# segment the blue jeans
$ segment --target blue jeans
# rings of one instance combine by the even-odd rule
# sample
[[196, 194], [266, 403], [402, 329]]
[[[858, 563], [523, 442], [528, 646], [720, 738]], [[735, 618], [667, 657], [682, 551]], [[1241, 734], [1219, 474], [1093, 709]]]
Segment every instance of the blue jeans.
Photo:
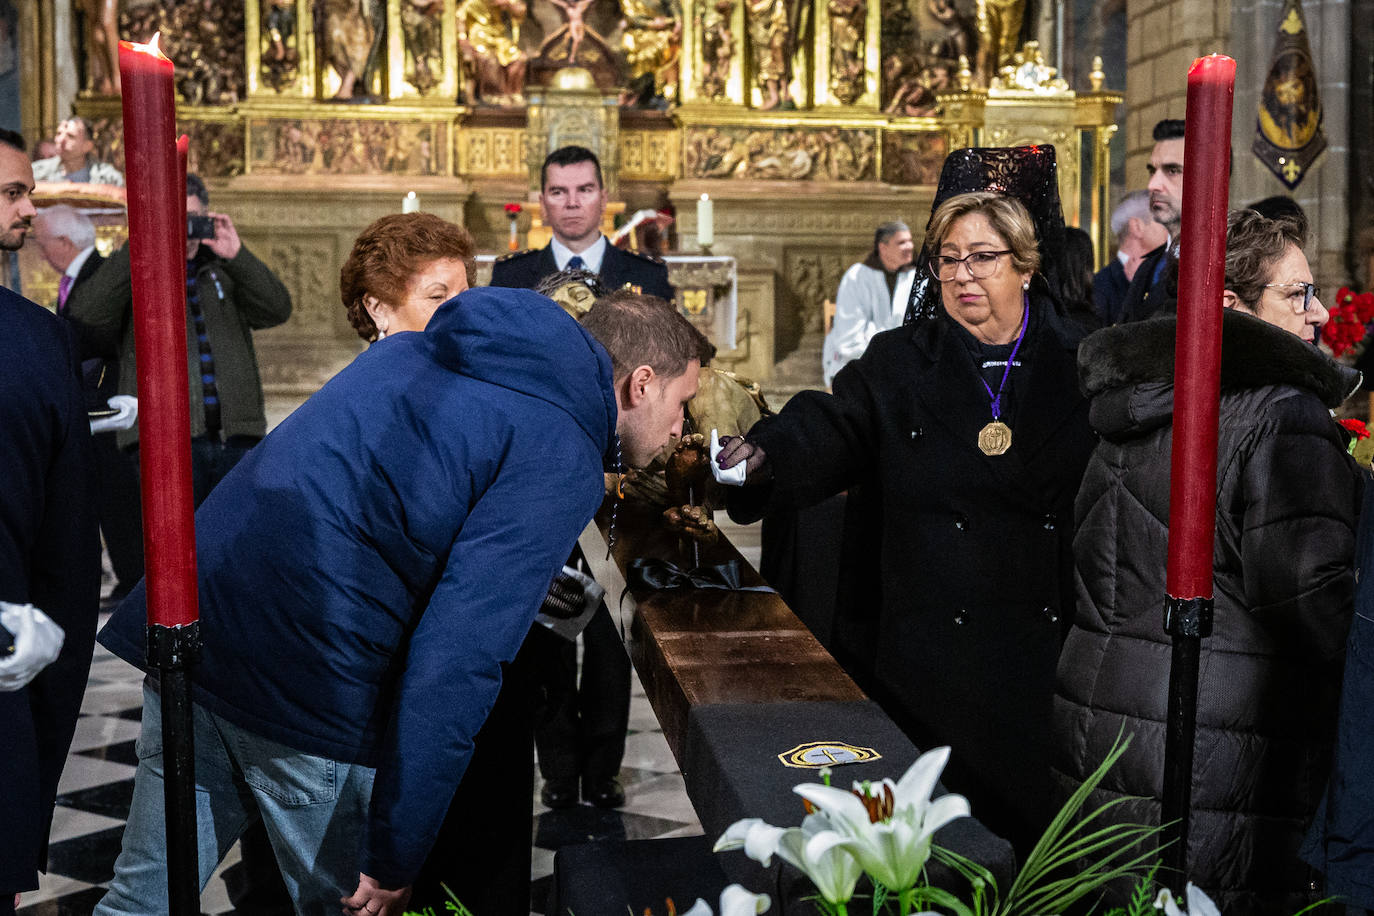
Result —
[[[353, 894], [358, 882], [360, 845], [376, 770], [303, 753], [245, 730], [194, 703], [193, 708], [199, 879], [202, 890], [224, 855], [248, 825], [261, 816], [297, 912], [309, 916], [339, 913], [341, 898]], [[130, 813], [110, 889], [94, 911], [95, 916], [149, 916], [168, 913], [161, 716], [159, 695], [145, 682], [142, 730], [136, 745], [138, 764]]]

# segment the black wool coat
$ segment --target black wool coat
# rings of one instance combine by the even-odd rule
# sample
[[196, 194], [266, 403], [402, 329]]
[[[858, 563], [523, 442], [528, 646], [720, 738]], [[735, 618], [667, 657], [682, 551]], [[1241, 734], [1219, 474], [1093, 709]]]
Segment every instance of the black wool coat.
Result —
[[[1308, 869], [1297, 859], [1298, 841], [1325, 784], [1346, 633], [1352, 613], [1354, 524], [1361, 486], [1356, 467], [1346, 452], [1346, 437], [1328, 412], [1353, 391], [1359, 377], [1298, 337], [1248, 315], [1228, 310], [1223, 325], [1214, 569], [1215, 629], [1202, 643], [1187, 877], [1212, 895], [1224, 913], [1293, 913], [1303, 902]], [[1132, 823], [1159, 823], [1171, 641], [1162, 628], [1169, 517], [1175, 318], [1164, 318], [1104, 330], [1086, 339], [1079, 353], [1083, 385], [1093, 398], [1092, 422], [1104, 439], [1092, 457], [1076, 503], [1075, 565], [1078, 609], [1058, 667], [1054, 719], [1056, 796], [1062, 801], [1096, 767], [1121, 730], [1133, 743], [1087, 807], [1125, 796], [1144, 796], [1111, 809], [1113, 820]]]
[[80, 385], [74, 334], [52, 312], [0, 287], [0, 480], [0, 601], [37, 606], [65, 631], [64, 643], [57, 659], [20, 690], [0, 693], [0, 806], [0, 895], [38, 888], [37, 871], [45, 866], [47, 843], [57, 786], [73, 736], [92, 658], [99, 603], [100, 551], [94, 501], [88, 493], [90, 433]]
[[835, 378], [834, 393], [801, 392], [776, 417], [759, 422], [747, 437], [763, 448], [774, 471], [771, 486], [743, 488], [731, 495], [731, 516], [746, 522], [767, 512], [805, 506], [862, 483], [877, 531], [871, 670], [877, 693], [919, 746], [952, 745], [947, 785], [970, 796], [974, 816], [1018, 842], [1044, 828], [1048, 814], [1048, 732], [1055, 661], [1071, 610], [1070, 549], [1072, 501], [1095, 441], [1075, 375], [1075, 348], [1081, 335], [1042, 301], [1032, 301], [1033, 317], [1012, 375], [1012, 448], [1001, 456], [985, 456], [977, 446], [978, 431], [991, 419], [990, 402], [959, 329], [945, 314], [875, 335], [863, 357], [845, 367]]

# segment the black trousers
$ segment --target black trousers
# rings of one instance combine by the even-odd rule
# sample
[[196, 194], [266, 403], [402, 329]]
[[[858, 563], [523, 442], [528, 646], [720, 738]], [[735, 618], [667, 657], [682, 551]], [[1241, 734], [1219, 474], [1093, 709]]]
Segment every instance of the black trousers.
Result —
[[100, 527], [118, 584], [117, 592], [122, 594], [132, 588], [144, 575], [144, 557], [138, 467], [135, 460], [117, 447], [114, 431], [93, 435], [91, 448], [94, 487]]
[[[446, 885], [466, 908], [478, 916], [527, 916], [531, 909], [531, 849], [533, 842], [533, 802], [534, 780], [533, 713], [539, 689], [539, 656], [528, 637], [514, 661], [503, 668], [502, 688], [494, 707], [475, 739], [473, 756], [451, 803], [432, 850], [415, 883], [408, 911], [423, 912], [427, 906], [442, 915], [448, 896], [440, 885]], [[544, 630], [538, 624], [531, 632]]]
[[607, 607], [603, 601], [584, 630], [582, 670], [579, 684], [575, 644], [536, 625], [526, 643], [538, 652], [543, 700], [535, 723], [535, 737], [541, 774], [545, 780], [568, 779], [599, 780], [617, 776], [624, 753], [630, 703], [631, 662]]

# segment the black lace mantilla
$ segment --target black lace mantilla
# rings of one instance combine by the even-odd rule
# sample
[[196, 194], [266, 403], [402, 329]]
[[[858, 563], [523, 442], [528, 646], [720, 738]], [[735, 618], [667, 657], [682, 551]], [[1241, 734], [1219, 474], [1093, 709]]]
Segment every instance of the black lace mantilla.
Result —
[[[931, 211], [932, 215], [948, 199], [960, 194], [978, 191], [992, 191], [1016, 198], [1027, 208], [1035, 224], [1042, 261], [1040, 272], [1032, 282], [1033, 288], [1041, 283], [1057, 306], [1060, 302], [1060, 258], [1064, 249], [1065, 224], [1058, 190], [1056, 152], [1051, 145], [1007, 148], [966, 148], [951, 153], [945, 160]], [[936, 318], [940, 311], [940, 285], [924, 267], [933, 252], [928, 241], [918, 260], [920, 268], [909, 299], [905, 322]]]

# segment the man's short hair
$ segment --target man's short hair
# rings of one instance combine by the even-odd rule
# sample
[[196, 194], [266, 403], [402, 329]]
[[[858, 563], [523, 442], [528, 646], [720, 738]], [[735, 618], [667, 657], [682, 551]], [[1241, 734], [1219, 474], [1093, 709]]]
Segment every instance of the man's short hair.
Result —
[[1184, 139], [1185, 121], [1180, 119], [1163, 119], [1154, 126], [1152, 134], [1154, 142], [1158, 143], [1167, 140]]
[[1131, 219], [1139, 219], [1145, 221], [1149, 221], [1153, 219], [1150, 207], [1150, 195], [1148, 190], [1137, 190], [1129, 193], [1123, 197], [1117, 206], [1112, 212], [1110, 219], [1110, 228], [1113, 236], [1119, 239], [1123, 236]]
[[8, 129], [0, 128], [0, 145], [4, 145], [12, 148], [19, 152], [24, 153], [26, 150], [26, 144], [22, 135], [14, 131]]
[[611, 357], [614, 377], [618, 381], [639, 365], [648, 365], [658, 375], [666, 379], [676, 378], [686, 370], [689, 361], [700, 357], [700, 335], [677, 309], [661, 298], [622, 289], [598, 299], [581, 323], [602, 345]]
[[194, 196], [199, 200], [203, 206], [209, 207], [209, 195], [208, 190], [203, 180], [197, 175], [188, 173], [186, 177], [186, 192], [187, 196]]
[[82, 127], [86, 139], [94, 142], [93, 127], [90, 121], [80, 116], [74, 115], [64, 119], [63, 123], [76, 123]]
[[882, 223], [875, 231], [874, 244], [875, 253], [878, 246], [887, 241], [900, 232], [905, 231], [910, 232], [909, 226], [905, 222], [898, 220]]
[[593, 166], [598, 186], [604, 186], [600, 164], [596, 154], [589, 149], [581, 146], [571, 145], [562, 147], [551, 152], [547, 155], [541, 167], [540, 183], [541, 191], [546, 187], [548, 170], [550, 166], [555, 165], [565, 167], [584, 162], [590, 162]]
[[69, 205], [59, 204], [46, 207], [39, 212], [34, 222], [41, 221], [42, 230], [46, 235], [56, 238], [67, 238], [79, 251], [95, 245], [96, 231], [93, 222], [84, 214]]

